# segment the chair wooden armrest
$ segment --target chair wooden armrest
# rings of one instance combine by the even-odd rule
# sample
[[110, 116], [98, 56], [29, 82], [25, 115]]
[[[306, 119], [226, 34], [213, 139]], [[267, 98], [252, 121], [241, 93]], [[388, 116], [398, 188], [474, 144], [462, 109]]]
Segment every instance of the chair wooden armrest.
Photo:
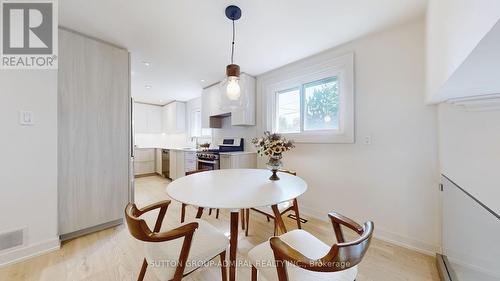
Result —
[[155, 225], [153, 232], [159, 232], [161, 228], [162, 223], [169, 205], [170, 205], [171, 201], [170, 200], [166, 200], [155, 203], [151, 204], [140, 209], [135, 206], [135, 204], [132, 205], [131, 210], [133, 216], [138, 217], [148, 212], [156, 209], [160, 209]]
[[[153, 242], [162, 242], [171, 240], [186, 236], [192, 235], [198, 226], [198, 223], [194, 222], [179, 227], [165, 232], [160, 232], [161, 226], [171, 200], [167, 200], [152, 204], [140, 209], [135, 204], [129, 203], [125, 209], [125, 215], [130, 233], [136, 238], [142, 241]], [[139, 218], [143, 214], [158, 208], [160, 209], [153, 232], [144, 220]]]
[[171, 230], [163, 232], [154, 232], [150, 233], [149, 237], [151, 238], [150, 242], [163, 242], [173, 240], [182, 237], [187, 236], [194, 233], [194, 231], [198, 228], [199, 224], [196, 222], [191, 222], [191, 223], [183, 225]]
[[362, 234], [364, 230], [363, 227], [351, 219], [344, 216], [336, 212], [330, 212], [328, 215], [332, 223], [338, 243], [344, 243], [345, 241], [343, 233], [341, 227], [341, 225], [345, 226], [351, 229], [360, 235]]
[[171, 202], [170, 200], [164, 200], [159, 202], [151, 204], [142, 208], [139, 208], [137, 209], [138, 213], [137, 213], [139, 216], [145, 213], [155, 209], [162, 208], [168, 208]]

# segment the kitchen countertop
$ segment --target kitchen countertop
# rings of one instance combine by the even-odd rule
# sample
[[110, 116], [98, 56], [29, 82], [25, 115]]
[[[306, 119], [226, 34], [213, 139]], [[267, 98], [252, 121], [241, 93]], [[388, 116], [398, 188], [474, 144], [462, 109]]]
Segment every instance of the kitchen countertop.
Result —
[[[157, 147], [159, 146], [142, 147], [136, 146], [135, 149], [161, 149], [176, 150], [190, 152], [200, 152], [204, 151], [202, 149], [188, 148], [168, 147]], [[233, 152], [220, 152], [220, 155], [237, 155], [252, 154], [256, 154], [256, 152], [248, 151], [237, 151]]]
[[170, 147], [152, 146], [136, 146], [133, 148], [138, 149], [160, 149], [177, 150], [191, 152], [197, 152], [198, 150], [194, 148], [186, 148]]
[[218, 154], [223, 155], [236, 155], [251, 154], [255, 154], [258, 152], [246, 151], [237, 151], [235, 152], [221, 152]]

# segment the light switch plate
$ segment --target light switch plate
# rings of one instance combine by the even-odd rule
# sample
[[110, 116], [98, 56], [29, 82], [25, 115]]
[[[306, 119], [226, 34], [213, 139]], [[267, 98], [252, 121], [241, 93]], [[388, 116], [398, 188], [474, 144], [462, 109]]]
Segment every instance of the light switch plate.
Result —
[[364, 138], [364, 144], [367, 145], [371, 145], [372, 143], [372, 136], [370, 135], [366, 135]]
[[34, 119], [33, 112], [31, 111], [19, 111], [19, 119], [20, 125], [29, 126], [34, 125]]

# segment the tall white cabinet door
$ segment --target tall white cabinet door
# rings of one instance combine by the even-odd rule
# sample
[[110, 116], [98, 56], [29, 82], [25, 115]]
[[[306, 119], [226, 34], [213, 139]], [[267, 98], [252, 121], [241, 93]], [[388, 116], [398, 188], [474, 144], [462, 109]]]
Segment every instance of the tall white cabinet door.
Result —
[[134, 103], [134, 129], [135, 133], [147, 133], [148, 131], [148, 120], [147, 105], [140, 103]]
[[148, 116], [148, 133], [162, 133], [162, 107], [160, 106], [152, 105], [148, 105], [147, 118]]
[[59, 232], [63, 238], [84, 233], [97, 226], [110, 225], [121, 223], [123, 216], [123, 210], [129, 199], [129, 180], [130, 138], [129, 109], [130, 105], [129, 56], [128, 51], [60, 28], [59, 33], [58, 109], [58, 198]]

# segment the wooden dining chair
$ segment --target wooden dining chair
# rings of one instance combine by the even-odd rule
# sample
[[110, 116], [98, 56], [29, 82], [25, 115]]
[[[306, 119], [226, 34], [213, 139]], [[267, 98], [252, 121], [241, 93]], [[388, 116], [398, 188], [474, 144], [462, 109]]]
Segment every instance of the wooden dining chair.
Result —
[[[154, 272], [158, 279], [164, 281], [168, 280], [179, 281], [185, 276], [191, 273], [219, 255], [221, 262], [221, 267], [222, 281], [227, 281], [227, 270], [225, 260], [225, 255], [228, 244], [228, 240], [224, 234], [220, 232], [213, 226], [202, 220], [196, 220], [187, 224], [183, 224], [171, 230], [160, 232], [163, 220], [171, 200], [166, 200], [145, 207], [140, 209], [134, 204], [130, 203], [125, 207], [125, 216], [129, 230], [132, 236], [141, 241], [145, 241], [145, 248], [146, 256], [143, 261], [142, 267], [138, 277], [138, 281], [143, 281], [149, 261], [154, 264]], [[152, 232], [146, 222], [140, 218], [142, 215], [155, 209], [159, 209], [159, 211], [153, 231]]]
[[[275, 213], [270, 205], [265, 207], [260, 207], [256, 208], [246, 209], [246, 224], [245, 235], [248, 236], [249, 230], [250, 210], [254, 211], [265, 216], [269, 222], [272, 218], [274, 222], [274, 235], [277, 235], [278, 227], [277, 222], [275, 218]], [[301, 223], [298, 202], [297, 198], [293, 199], [293, 200], [281, 203], [277, 205], [278, 211], [281, 216], [288, 212], [292, 211], [294, 212], [298, 230], [301, 229]], [[287, 170], [280, 170], [280, 172], [287, 173], [296, 176], [296, 172]]]
[[[362, 260], [370, 244], [374, 228], [373, 222], [369, 221], [361, 226], [352, 220], [340, 214], [333, 212], [329, 215], [338, 242], [331, 247], [304, 230], [294, 230], [277, 237], [273, 237], [267, 242], [261, 244], [249, 251], [248, 256], [252, 264], [252, 281], [257, 281], [257, 274], [260, 273], [267, 281], [315, 281], [320, 280], [353, 281], [357, 276], [357, 266]], [[357, 233], [359, 237], [352, 241], [346, 242], [342, 230], [344, 226]]]

